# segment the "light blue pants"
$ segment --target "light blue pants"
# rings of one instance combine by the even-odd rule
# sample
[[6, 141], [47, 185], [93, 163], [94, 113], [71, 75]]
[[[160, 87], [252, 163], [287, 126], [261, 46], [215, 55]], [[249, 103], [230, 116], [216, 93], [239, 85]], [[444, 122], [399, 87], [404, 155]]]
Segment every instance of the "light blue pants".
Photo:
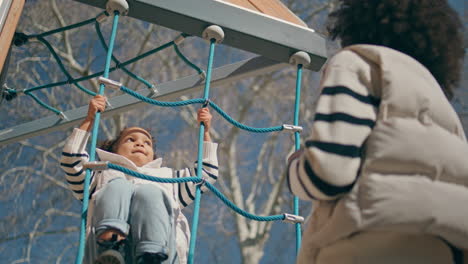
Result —
[[[150, 184], [134, 184], [123, 178], [117, 178], [108, 182], [95, 196], [95, 203], [93, 219], [93, 224], [95, 232], [93, 242], [88, 239], [88, 243], [92, 243], [96, 247], [95, 239], [107, 229], [116, 229], [126, 235], [129, 242], [126, 251], [126, 259], [127, 263], [133, 263], [136, 258], [145, 252], [156, 253], [165, 253], [169, 258], [163, 263], [178, 263], [175, 241], [175, 228], [172, 221], [172, 208], [169, 200], [166, 194], [158, 187]], [[96, 255], [96, 251], [94, 248], [92, 255]]]

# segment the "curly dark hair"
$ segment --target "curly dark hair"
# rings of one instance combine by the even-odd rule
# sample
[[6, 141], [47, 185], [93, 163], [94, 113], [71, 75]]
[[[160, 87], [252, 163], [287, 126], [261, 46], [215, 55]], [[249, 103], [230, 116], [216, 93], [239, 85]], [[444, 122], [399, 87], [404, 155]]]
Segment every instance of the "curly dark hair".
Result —
[[[116, 138], [112, 139], [105, 140], [101, 142], [98, 144], [98, 148], [112, 153], [116, 153], [117, 149], [117, 144], [121, 138], [128, 127], [126, 127], [120, 131]], [[153, 143], [153, 147], [154, 153], [153, 159], [157, 159], [158, 157], [156, 153], [155, 147], [156, 147], [154, 143], [155, 141], [153, 137], [151, 139]], [[149, 132], [151, 130], [146, 129], [146, 131], [148, 131]]]
[[333, 40], [339, 38], [343, 47], [355, 44], [369, 44], [386, 46], [404, 53], [414, 58], [426, 67], [436, 79], [449, 99], [453, 98], [453, 90], [459, 82], [465, 52], [463, 40], [463, 27], [458, 15], [449, 5], [446, 0], [345, 0], [340, 0], [340, 7], [329, 15], [328, 30]]

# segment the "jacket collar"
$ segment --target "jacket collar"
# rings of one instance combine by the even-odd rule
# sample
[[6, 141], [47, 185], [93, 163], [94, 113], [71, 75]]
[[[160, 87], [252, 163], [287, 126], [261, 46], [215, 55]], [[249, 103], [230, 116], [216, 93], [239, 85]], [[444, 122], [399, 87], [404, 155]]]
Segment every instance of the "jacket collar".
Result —
[[127, 158], [118, 154], [113, 153], [99, 149], [96, 149], [98, 156], [101, 161], [108, 161], [115, 164], [120, 165], [129, 169], [136, 170], [140, 169], [141, 168], [160, 168], [162, 163], [162, 158], [159, 158], [152, 161], [146, 164], [141, 167], [136, 166], [134, 162], [133, 162]]

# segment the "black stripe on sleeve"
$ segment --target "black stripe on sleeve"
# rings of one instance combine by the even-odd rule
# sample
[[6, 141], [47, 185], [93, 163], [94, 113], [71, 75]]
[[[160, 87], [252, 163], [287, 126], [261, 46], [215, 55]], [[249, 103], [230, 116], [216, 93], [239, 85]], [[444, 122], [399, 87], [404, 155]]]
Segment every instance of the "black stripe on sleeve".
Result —
[[366, 96], [359, 94], [355, 92], [349, 88], [344, 86], [327, 86], [329, 87], [324, 87], [321, 94], [324, 95], [329, 95], [346, 94], [364, 103], [372, 105], [376, 107], [380, 106], [380, 99], [370, 95]]
[[66, 175], [74, 177], [77, 176], [81, 175], [83, 172], [83, 170], [78, 171], [80, 172], [74, 173], [66, 173]]
[[61, 166], [69, 168], [75, 167], [77, 165], [82, 161], [80, 160], [79, 160], [75, 162], [70, 164], [71, 163], [60, 163], [60, 167]]
[[316, 147], [321, 150], [330, 153], [339, 155], [353, 158], [360, 157], [361, 155], [361, 148], [354, 145], [348, 145], [335, 143], [325, 142], [319, 141], [309, 140], [305, 142], [306, 147]]
[[209, 177], [214, 179], [217, 180], [218, 178], [219, 177], [207, 171], [206, 169], [202, 168], [203, 172], [205, 172]]
[[[219, 168], [216, 166], [210, 163], [204, 162], [202, 162], [203, 167], [204, 166], [218, 170]], [[198, 164], [198, 161], [195, 161], [195, 164]]]
[[359, 118], [344, 113], [338, 112], [340, 113], [326, 114], [316, 113], [315, 117], [315, 121], [334, 122], [338, 121], [342, 121], [350, 124], [366, 126], [373, 128], [375, 124], [375, 121], [371, 119]]
[[88, 157], [88, 154], [82, 153], [72, 153], [62, 152], [62, 155], [68, 157]]
[[[182, 194], [181, 189], [182, 191], [182, 183], [178, 183], [178, 197], [181, 204], [185, 207], [188, 205], [184, 200]], [[180, 178], [180, 171], [177, 171], [176, 173], [176, 177], [179, 178]]]
[[184, 207], [188, 206], [186, 205], [188, 204], [184, 201], [181, 191], [182, 185], [181, 187], [182, 183], [178, 183], [178, 187], [179, 189], [178, 194], [179, 200]]
[[[202, 172], [206, 173], [210, 178], [217, 180], [218, 178], [219, 177], [207, 171], [206, 169], [202, 168]], [[196, 166], [194, 169], [196, 175], [198, 176], [198, 169]]]
[[[299, 162], [300, 164], [299, 160], [296, 164], [296, 168], [294, 168], [295, 171], [295, 175], [299, 182], [303, 190], [310, 199], [315, 199], [315, 197], [309, 192], [305, 186], [305, 185], [300, 177], [299, 172]], [[290, 181], [291, 174], [290, 176], [289, 173], [290, 168], [288, 168], [287, 183], [289, 189], [292, 193], [292, 189]]]
[[75, 181], [71, 181], [67, 180], [68, 183], [72, 185], [78, 185], [83, 184], [85, 180], [84, 179], [82, 180], [77, 182]]
[[195, 198], [192, 194], [189, 187], [187, 182], [185, 182], [184, 185], [185, 185], [185, 189], [187, 193], [188, 194], [190, 199], [192, 200], [196, 199]]
[[91, 199], [92, 196], [96, 190], [97, 186], [93, 186], [95, 187], [90, 191], [89, 195], [89, 199]]
[[354, 184], [354, 182], [348, 185], [344, 186], [338, 186], [330, 184], [324, 181], [318, 177], [315, 173], [307, 160], [304, 163], [304, 169], [312, 183], [323, 193], [328, 196], [336, 196], [336, 195], [349, 192], [352, 188]]

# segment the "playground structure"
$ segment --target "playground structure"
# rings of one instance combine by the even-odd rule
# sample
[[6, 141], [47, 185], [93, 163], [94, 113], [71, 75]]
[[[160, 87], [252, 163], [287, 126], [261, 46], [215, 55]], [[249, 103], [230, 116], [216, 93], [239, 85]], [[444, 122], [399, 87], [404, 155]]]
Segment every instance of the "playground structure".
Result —
[[[171, 107], [189, 104], [200, 104], [209, 105], [235, 126], [252, 132], [262, 133], [286, 130], [294, 131], [296, 139], [296, 149], [299, 149], [299, 133], [298, 114], [302, 68], [318, 71], [325, 61], [325, 41], [312, 30], [306, 27], [304, 23], [278, 2], [271, 2], [278, 5], [272, 10], [264, 9], [264, 14], [257, 12], [262, 10], [262, 1], [242, 1], [238, 0], [222, 1], [210, 0], [184, 1], [136, 0], [127, 2], [123, 0], [100, 1], [96, 0], [77, 0], [83, 3], [106, 9], [108, 14], [99, 14], [94, 21], [113, 15], [114, 22], [113, 32], [108, 43], [108, 54], [104, 71], [99, 80], [101, 86], [99, 94], [103, 93], [105, 87], [119, 89], [127, 94], [109, 99], [112, 108], [104, 112], [103, 115], [114, 115], [142, 105], [143, 101], [160, 106]], [[198, 74], [161, 84], [155, 87], [136, 92], [108, 78], [113, 46], [119, 18], [121, 14], [133, 17], [183, 32], [179, 38], [174, 40], [175, 46], [188, 35], [201, 37], [210, 42], [210, 53], [208, 66], [206, 73], [200, 70]], [[286, 62], [296, 66], [298, 74], [296, 89], [295, 124], [262, 129], [249, 127], [236, 122], [209, 98], [209, 85], [218, 85], [286, 67]], [[77, 125], [86, 115], [86, 106], [66, 112], [54, 111], [56, 115], [51, 116], [0, 131], [0, 145]], [[261, 55], [262, 56], [212, 69], [214, 49], [217, 42]], [[230, 206], [235, 211], [245, 216], [258, 221], [288, 220], [296, 224], [297, 245], [300, 246], [300, 220], [298, 216], [298, 202], [296, 197], [294, 215], [287, 214], [267, 217], [255, 216], [246, 212], [236, 211], [235, 204]], [[112, 164], [93, 163], [94, 150], [98, 125], [94, 125], [90, 162], [87, 171], [88, 185], [91, 169], [110, 169], [125, 170]], [[189, 257], [189, 263], [193, 263], [193, 253], [195, 246], [200, 198], [200, 188], [197, 189]], [[164, 102], [160, 101], [203, 88], [205, 95], [201, 98], [178, 102]], [[223, 197], [213, 186], [207, 186], [229, 206], [229, 201]], [[185, 179], [202, 184], [206, 184], [199, 176]], [[84, 193], [83, 212], [86, 212], [88, 194]], [[81, 263], [83, 249], [80, 248], [76, 263]], [[77, 84], [81, 80], [73, 80], [69, 78], [64, 84], [72, 83]], [[18, 95], [22, 93], [30, 95], [29, 91], [9, 91]], [[200, 135], [203, 135], [203, 123], [200, 127]], [[125, 66], [125, 62], [118, 65], [115, 69]], [[143, 175], [133, 174], [137, 177], [146, 177]], [[95, 119], [98, 124], [100, 114]], [[80, 239], [85, 235], [82, 231]], [[278, 15], [279, 19], [271, 15]]]

